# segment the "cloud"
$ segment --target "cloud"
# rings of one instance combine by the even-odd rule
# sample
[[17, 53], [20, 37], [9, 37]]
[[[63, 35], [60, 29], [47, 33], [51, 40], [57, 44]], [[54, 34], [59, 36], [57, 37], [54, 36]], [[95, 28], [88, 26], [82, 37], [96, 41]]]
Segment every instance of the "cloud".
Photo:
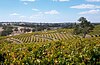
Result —
[[32, 8], [34, 9], [31, 10], [35, 11], [39, 11], [39, 9]]
[[52, 0], [57, 2], [59, 1], [60, 2], [71, 1], [69, 0]]
[[29, 2], [35, 2], [37, 0], [22, 0], [20, 1]]
[[44, 12], [44, 14], [50, 14], [54, 15], [55, 14], [59, 14], [59, 12], [55, 10], [51, 10], [51, 11]]
[[20, 15], [21, 14], [13, 13], [9, 15], [16, 16]]
[[92, 2], [100, 2], [100, 0], [87, 0], [85, 1]]
[[25, 18], [27, 16], [22, 16], [24, 15], [20, 16], [20, 18]]
[[78, 14], [96, 14], [100, 13], [100, 10], [98, 9], [96, 10], [92, 10], [81, 12]]
[[29, 4], [25, 2], [22, 4], [27, 5]]
[[81, 9], [93, 9], [100, 8], [100, 6], [89, 4], [83, 4], [79, 5], [72, 6], [69, 8]]

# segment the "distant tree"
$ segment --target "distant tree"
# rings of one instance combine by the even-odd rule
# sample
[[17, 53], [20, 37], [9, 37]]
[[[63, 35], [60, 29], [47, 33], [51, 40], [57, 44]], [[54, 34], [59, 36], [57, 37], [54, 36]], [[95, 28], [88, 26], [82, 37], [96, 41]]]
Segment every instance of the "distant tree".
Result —
[[22, 28], [20, 29], [21, 33], [24, 29]]
[[27, 27], [26, 32], [30, 32], [32, 30], [28, 28]]
[[5, 31], [8, 27], [7, 26], [3, 26], [2, 30], [3, 28]]
[[32, 32], [35, 32], [37, 30], [33, 29], [32, 28]]
[[15, 31], [17, 32], [18, 30], [17, 26], [14, 30]]
[[91, 21], [89, 21], [85, 18], [83, 17], [81, 17], [77, 20], [81, 23], [75, 25], [74, 30], [74, 34], [78, 34], [82, 33], [83, 34], [83, 38], [85, 38], [86, 34], [90, 32], [90, 30], [91, 30], [95, 27], [89, 22]]
[[32, 30], [28, 28], [24, 28], [24, 30], [23, 28], [24, 32], [30, 32]]
[[7, 26], [3, 26], [3, 30], [4, 29], [1, 33], [1, 36], [6, 36], [12, 33], [13, 32], [12, 28], [13, 30], [13, 27], [9, 25]]
[[0, 22], [0, 27], [2, 27], [2, 24]]
[[13, 30], [9, 28], [1, 32], [1, 36], [6, 36], [12, 33], [13, 31]]
[[48, 26], [47, 30], [51, 30]]

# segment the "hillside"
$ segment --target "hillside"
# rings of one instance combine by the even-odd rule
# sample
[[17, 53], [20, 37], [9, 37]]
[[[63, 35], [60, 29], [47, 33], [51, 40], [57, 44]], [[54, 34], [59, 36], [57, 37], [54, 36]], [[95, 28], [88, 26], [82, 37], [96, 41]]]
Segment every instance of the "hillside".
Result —
[[100, 65], [100, 0], [1, 0], [0, 3], [0, 65]]
[[100, 35], [100, 25], [96, 25], [92, 32], [90, 32], [90, 35]]
[[16, 43], [42, 43], [46, 42], [59, 41], [66, 41], [67, 40], [79, 38], [79, 36], [75, 35], [73, 35], [72, 31], [74, 30], [70, 29], [59, 29], [57, 30], [52, 30], [44, 32], [45, 31], [41, 32], [36, 32], [23, 34], [14, 36], [11, 36], [5, 39], [5, 41], [10, 41]]
[[32, 64], [39, 65], [49, 65], [47, 64], [54, 65], [74, 65], [72, 64], [77, 65], [99, 65], [100, 63], [100, 37], [96, 37], [98, 38], [82, 39], [75, 39], [64, 42], [57, 42], [47, 43], [43, 43], [33, 44], [35, 43], [27, 44], [10, 44], [6, 43], [0, 44], [0, 60], [2, 65], [3, 63], [9, 65], [9, 64], [12, 65], [10, 64], [19, 65], [34, 65]]
[[81, 37], [77, 35], [73, 35], [73, 30], [71, 29], [60, 29], [56, 30], [52, 30], [44, 32], [45, 31], [38, 32], [28, 33], [15, 36], [11, 36], [1, 37], [0, 40], [0, 64], [9, 65], [40, 65], [99, 65], [100, 63], [100, 37], [98, 36], [99, 37], [82, 38]]

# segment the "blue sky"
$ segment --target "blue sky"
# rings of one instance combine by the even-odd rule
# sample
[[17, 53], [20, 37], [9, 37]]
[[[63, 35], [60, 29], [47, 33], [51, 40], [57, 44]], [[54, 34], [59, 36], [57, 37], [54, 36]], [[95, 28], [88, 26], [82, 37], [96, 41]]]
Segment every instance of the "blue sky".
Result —
[[17, 22], [21, 21], [28, 22], [36, 22], [41, 23], [39, 22], [46, 23], [53, 23], [58, 22], [56, 23], [71, 22], [79, 22], [77, 21], [79, 17], [83, 17], [82, 16], [87, 18], [89, 21], [94, 22], [100, 22], [100, 0], [0, 0], [1, 1], [0, 4], [0, 21], [4, 21], [2, 22], [6, 21], [10, 22], [10, 21], [14, 22], [18, 21]]

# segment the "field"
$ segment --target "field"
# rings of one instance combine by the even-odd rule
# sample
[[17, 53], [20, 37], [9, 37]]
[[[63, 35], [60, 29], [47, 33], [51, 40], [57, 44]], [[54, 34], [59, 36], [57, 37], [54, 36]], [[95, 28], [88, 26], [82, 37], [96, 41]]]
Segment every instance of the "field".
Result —
[[59, 30], [55, 30], [44, 32], [37, 32], [25, 34], [23, 34], [15, 36], [8, 37], [6, 40], [9, 41], [11, 41], [15, 43], [42, 43], [46, 42], [59, 41], [64, 41], [72, 39], [76, 39], [80, 37], [79, 36], [73, 35], [72, 32], [74, 30], [70, 29], [65, 30], [67, 29], [61, 29]]
[[[99, 33], [97, 37], [83, 38], [77, 35], [73, 35], [73, 29], [60, 29], [58, 30], [53, 30], [45, 32], [38, 32], [23, 34], [15, 36], [10, 36], [0, 38], [0, 64], [3, 65], [3, 64], [6, 65], [100, 65], [100, 40]], [[94, 31], [89, 34], [93, 35], [95, 35], [91, 33], [96, 33]]]

